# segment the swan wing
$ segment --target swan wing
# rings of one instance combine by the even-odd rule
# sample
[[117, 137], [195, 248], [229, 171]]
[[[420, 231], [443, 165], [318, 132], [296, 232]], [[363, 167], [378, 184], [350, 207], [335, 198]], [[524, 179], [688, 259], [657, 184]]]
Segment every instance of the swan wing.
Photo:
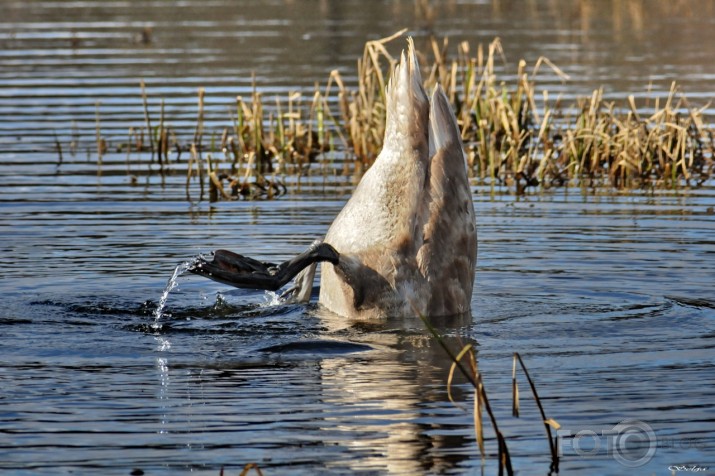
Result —
[[441, 86], [437, 85], [431, 97], [429, 143], [432, 154], [427, 184], [428, 196], [426, 203], [423, 245], [417, 253], [418, 264], [427, 281], [430, 292], [429, 312], [433, 315], [469, 312], [475, 272], [477, 243], [475, 215], [460, 133], [449, 102]]

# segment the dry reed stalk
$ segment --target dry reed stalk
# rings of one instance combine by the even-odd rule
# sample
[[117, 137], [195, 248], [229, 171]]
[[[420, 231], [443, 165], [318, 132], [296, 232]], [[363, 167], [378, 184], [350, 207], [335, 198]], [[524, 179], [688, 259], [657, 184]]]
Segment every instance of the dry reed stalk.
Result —
[[550, 471], [558, 473], [559, 457], [557, 449], [558, 445], [557, 437], [552, 437], [551, 428], [558, 430], [560, 426], [556, 420], [547, 417], [535, 386], [519, 353], [514, 353], [513, 360], [512, 380], [513, 392], [513, 416], [519, 417], [519, 394], [516, 376], [516, 365], [517, 359], [530, 386], [533, 396], [540, 413], [545, 429], [552, 460]]
[[[712, 177], [715, 168], [713, 131], [705, 117], [708, 106], [694, 109], [673, 83], [665, 101], [646, 97], [643, 105], [631, 94], [622, 105], [604, 99], [601, 88], [563, 109], [560, 97], [550, 102], [548, 91], [536, 88], [536, 77], [546, 68], [565, 82], [569, 76], [543, 56], [530, 68], [523, 59], [517, 64], [515, 81], [509, 84], [499, 77], [499, 70], [507, 65], [500, 39], [473, 48], [466, 42], [458, 43], [455, 58], [449, 58], [449, 41], [432, 39], [427, 44], [432, 60], [420, 53], [426, 68], [426, 89], [440, 81], [452, 102], [465, 146], [470, 172], [481, 182], [494, 186], [508, 186], [521, 195], [529, 189], [576, 185], [594, 188], [604, 185], [618, 189], [699, 186]], [[403, 31], [385, 38], [367, 42], [357, 64], [357, 85], [348, 87], [337, 70], [331, 71], [324, 89], [316, 85], [310, 102], [304, 102], [301, 93], [291, 92], [287, 98], [287, 113], [278, 97], [272, 110], [265, 106], [254, 75], [250, 102], [236, 97], [236, 116], [231, 112], [232, 130], [220, 133], [223, 158], [212, 162], [228, 161], [241, 189], [270, 182], [265, 176], [274, 173], [302, 176], [319, 157], [324, 176], [330, 174], [326, 152], [333, 152], [336, 141], [352, 160], [343, 162], [342, 174], [359, 174], [372, 164], [382, 148], [386, 118], [385, 89], [397, 60], [388, 50], [389, 43], [402, 35]], [[160, 173], [167, 164], [171, 137], [179, 159], [182, 149], [172, 130], [166, 127], [163, 102], [158, 131], [152, 129], [145, 83], [140, 81], [144, 118], [152, 154], [159, 151]], [[199, 178], [203, 184], [204, 88], [198, 93], [198, 111], [193, 141]], [[135, 133], [136, 151], [143, 151], [143, 128]], [[97, 151], [102, 152], [105, 145], [97, 133]], [[193, 163], [190, 157], [189, 178]], [[210, 149], [214, 150], [214, 133]]]
[[277, 134], [277, 142], [272, 145], [274, 152], [276, 158], [277, 156], [277, 173], [284, 173], [286, 164], [287, 145], [285, 124], [284, 122], [285, 118], [282, 111], [281, 103], [278, 97], [276, 97], [276, 119], [275, 134]]
[[57, 135], [56, 129], [54, 132], [53, 130], [54, 137], [55, 147], [58, 154], [58, 160], [56, 170], [58, 173], [63, 161], [63, 153], [61, 144]]
[[212, 161], [212, 157], [210, 153], [206, 154], [207, 174], [209, 178], [209, 199], [211, 202], [215, 202], [219, 200], [219, 195], [226, 200], [230, 200], [231, 196], [224, 189], [218, 170], [215, 170]]
[[145, 83], [143, 79], [140, 82], [141, 97], [142, 97], [144, 116], [147, 133], [149, 136], [151, 152], [151, 160], [153, 161], [155, 150], [155, 145], [152, 133], [151, 121], [148, 106], [148, 97], [146, 92]]
[[194, 136], [193, 142], [199, 155], [199, 159], [202, 151], [202, 142], [204, 130], [204, 108], [205, 88], [198, 88], [198, 104], [197, 121]]
[[[160, 114], [160, 119], [157, 137], [157, 159], [160, 169], [160, 175], [164, 178], [164, 162], [168, 162], [168, 157], [164, 157], [168, 154], [167, 138], [164, 122], [165, 115], [164, 98], [161, 99]], [[150, 137], [154, 136], [152, 135], [150, 130]]]
[[255, 463], [249, 463], [244, 466], [244, 467], [241, 473], [240, 472], [240, 476], [247, 476], [251, 470], [254, 470], [258, 475], [259, 476], [263, 476], [263, 474], [259, 466]]
[[104, 140], [101, 135], [100, 116], [100, 103], [97, 101], [95, 104], [95, 127], [96, 139], [97, 161], [97, 177], [101, 177], [102, 173], [102, 163], [103, 155], [105, 151], [106, 144]]
[[[471, 344], [464, 346], [457, 354], [453, 353], [442, 336], [426, 317], [417, 313], [427, 329], [449, 357], [452, 363], [449, 372], [447, 382], [447, 394], [450, 401], [459, 407], [452, 396], [451, 388], [455, 370], [458, 369], [471, 385], [475, 391], [474, 408], [473, 414], [476, 440], [483, 460], [486, 456], [483, 432], [482, 411], [486, 411], [496, 435], [499, 451], [499, 475], [506, 471], [509, 475], [514, 474], [505, 438], [499, 430], [496, 419], [490, 405], [489, 401], [476, 360], [475, 351]], [[514, 353], [512, 367], [512, 413], [514, 417], [519, 417], [519, 392], [516, 371], [518, 362], [529, 384], [535, 402], [539, 410], [549, 444], [551, 459], [550, 473], [558, 473], [559, 461], [557, 437], [552, 437], [551, 428], [558, 430], [560, 426], [556, 420], [547, 417], [533, 381], [519, 353]], [[468, 355], [469, 369], [465, 368], [461, 361]]]
[[80, 136], [79, 129], [77, 125], [76, 121], [73, 120], [71, 126], [72, 133], [71, 134], [72, 138], [70, 142], [70, 154], [74, 157], [76, 155], [80, 140]]
[[132, 149], [132, 135], [134, 134], [134, 130], [131, 126], [128, 131], [127, 142], [127, 148], [126, 152], [125, 161], [127, 176], [131, 176], [131, 172], [130, 161]]
[[[447, 354], [452, 362], [448, 384], [448, 393], [451, 401], [451, 392], [449, 388], [455, 367], [462, 374], [476, 391], [478, 400], [475, 405], [479, 413], [475, 412], [474, 416], [476, 424], [475, 428], [476, 438], [480, 449], [480, 453], [484, 458], [483, 431], [481, 421], [481, 409], [483, 408], [489, 417], [498, 442], [498, 452], [499, 474], [502, 475], [505, 470], [508, 475], [514, 474], [508, 449], [505, 438], [500, 431], [489, 401], [480, 373], [476, 365], [476, 360], [471, 345], [464, 347], [459, 354], [455, 355], [447, 345], [444, 339], [426, 317], [418, 313], [420, 318], [430, 333]], [[470, 369], [468, 370], [463, 366], [461, 360], [466, 355], [470, 355]]]
[[[187, 167], [187, 175], [185, 188], [187, 200], [191, 202], [190, 187], [191, 177], [193, 176], [198, 176], [200, 188], [200, 195], [199, 200], [203, 200], [204, 192], [204, 175], [202, 162], [199, 154], [197, 150], [196, 144], [192, 143], [190, 147], [190, 155]], [[197, 173], [194, 175], [193, 168], [194, 164], [196, 164]]]

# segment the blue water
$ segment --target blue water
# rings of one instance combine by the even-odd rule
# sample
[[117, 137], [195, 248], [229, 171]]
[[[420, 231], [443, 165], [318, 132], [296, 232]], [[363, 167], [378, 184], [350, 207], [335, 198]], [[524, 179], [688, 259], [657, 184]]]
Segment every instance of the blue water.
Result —
[[[696, 108], [712, 99], [713, 2], [614, 2], [604, 9], [599, 2], [442, 2], [433, 13], [415, 11], [415, 2], [324, 2], [188, 0], [172, 8], [160, 1], [43, 1], [6, 1], [0, 23], [0, 292], [0, 470], [1, 474], [178, 474], [236, 474], [253, 462], [266, 474], [495, 474], [497, 447], [492, 428], [485, 424], [487, 458], [482, 461], [475, 441], [472, 388], [457, 374], [449, 402], [447, 388], [450, 360], [419, 319], [354, 322], [312, 305], [284, 304], [270, 293], [236, 290], [195, 276], [181, 275], [158, 321], [155, 312], [175, 265], [220, 247], [276, 263], [295, 255], [323, 234], [349, 195], [356, 177], [342, 174], [342, 154], [314, 165], [299, 183], [289, 177], [289, 194], [272, 201], [206, 203], [192, 181], [189, 202], [184, 187], [187, 154], [171, 157], [163, 179], [145, 156], [116, 152], [131, 128], [138, 131], [144, 123], [138, 82], [145, 78], [155, 120], [163, 96], [171, 124], [185, 142], [195, 126], [197, 87], [207, 87], [206, 140], [230, 125], [227, 107], [251, 91], [251, 72], [267, 97], [299, 88], [307, 99], [334, 67], [350, 82], [365, 40], [389, 35], [405, 23], [422, 46], [431, 32], [476, 45], [501, 36], [508, 62], [497, 70], [510, 79], [521, 56], [531, 64], [545, 54], [573, 78], [565, 83], [543, 68], [538, 82], [567, 101], [604, 84], [606, 98], [662, 99], [676, 78]], [[699, 189], [593, 193], [571, 188], [514, 198], [512, 190], [473, 184], [480, 247], [471, 316], [433, 321], [453, 351], [473, 343], [487, 393], [519, 474], [548, 474], [551, 461], [544, 429], [523, 375], [519, 374], [521, 418], [511, 417], [512, 353], [520, 352], [539, 391], [547, 416], [559, 421], [560, 474], [672, 474], [674, 464], [715, 468], [715, 368], [712, 349], [715, 342], [715, 189], [712, 182]], [[101, 134], [110, 144], [99, 175], [94, 140], [98, 108]], [[640, 422], [653, 432], [625, 433], [618, 424], [629, 419]], [[140, 40], [145, 26], [153, 28], [147, 45]], [[55, 137], [64, 151], [61, 164]]]
[[[445, 390], [450, 361], [419, 320], [355, 323], [311, 306], [278, 304], [271, 294], [231, 289], [195, 276], [183, 276], [170, 296], [158, 331], [153, 328], [155, 307], [176, 263], [202, 252], [223, 246], [268, 260], [285, 260], [325, 231], [341, 202], [292, 196], [269, 202], [241, 202], [193, 207], [181, 202], [24, 202], [2, 207], [4, 267], [3, 287], [0, 435], [0, 468], [20, 474], [99, 471], [124, 474], [137, 467], [150, 474], [190, 470], [216, 475], [222, 465], [236, 473], [251, 461], [269, 473], [440, 472], [479, 472], [481, 461], [475, 444], [472, 415], [449, 402]], [[712, 188], [690, 193], [591, 198], [563, 195], [491, 199], [486, 190], [475, 189], [480, 244], [472, 318], [435, 322], [455, 352], [468, 342], [476, 343], [480, 370], [517, 470], [549, 472], [549, 447], [525, 381], [521, 382], [522, 418], [511, 418], [511, 355], [521, 353], [540, 391], [547, 414], [572, 433], [609, 430], [628, 417], [648, 423], [662, 443], [644, 469], [663, 475], [668, 464], [711, 462], [714, 379], [712, 356], [715, 308], [712, 289], [715, 218], [708, 210], [715, 201]], [[566, 474], [588, 470], [616, 474], [625, 468], [604, 451], [592, 456], [576, 456], [566, 441], [560, 468]], [[487, 473], [495, 469], [496, 442], [487, 427]], [[472, 392], [461, 378], [454, 397], [471, 407]]]

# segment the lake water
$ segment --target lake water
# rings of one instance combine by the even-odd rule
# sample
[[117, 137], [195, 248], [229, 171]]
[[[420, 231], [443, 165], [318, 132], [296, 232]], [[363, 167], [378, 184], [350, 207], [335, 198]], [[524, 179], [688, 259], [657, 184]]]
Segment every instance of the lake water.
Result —
[[[486, 427], [487, 460], [482, 463], [475, 441], [470, 386], [458, 377], [452, 394], [466, 410], [449, 403], [446, 387], [450, 361], [418, 319], [364, 323], [345, 320], [316, 306], [282, 304], [268, 293], [231, 289], [195, 276], [183, 276], [169, 297], [164, 316], [155, 323], [154, 312], [174, 266], [200, 253], [223, 247], [270, 261], [285, 261], [324, 233], [353, 188], [351, 176], [314, 174], [276, 200], [210, 203], [185, 200], [185, 156], [164, 179], [135, 156], [129, 164], [138, 181], [128, 178], [124, 153], [109, 152], [100, 178], [92, 147], [98, 101], [102, 133], [113, 145], [125, 139], [128, 128], [144, 125], [138, 80], [145, 79], [155, 110], [160, 96], [178, 133], [193, 134], [197, 87], [207, 87], [207, 129], [229, 126], [226, 106], [251, 90], [251, 73], [266, 96], [302, 89], [306, 95], [336, 67], [349, 79], [364, 42], [409, 26], [420, 44], [430, 31], [475, 44], [501, 36], [507, 57], [506, 77], [522, 57], [531, 63], [545, 54], [573, 78], [565, 83], [544, 71], [543, 85], [568, 100], [602, 85], [610, 98], [664, 96], [675, 78], [697, 107], [714, 98], [715, 6], [712, 2], [550, 1], [447, 2], [428, 13], [415, 12], [415, 2], [332, 2], [187, 1], [177, 2], [5, 1], [0, 28], [0, 240], [4, 261], [0, 282], [0, 468], [3, 474], [128, 474], [136, 469], [152, 474], [240, 472], [246, 463], [255, 463], [267, 474], [493, 474], [497, 470], [495, 433]], [[550, 455], [540, 418], [521, 375], [522, 417], [511, 417], [511, 353], [520, 352], [534, 379], [548, 416], [561, 423], [561, 474], [670, 474], [674, 464], [715, 468], [715, 293], [715, 185], [693, 190], [593, 194], [571, 189], [516, 198], [504, 189], [473, 185], [479, 236], [478, 266], [471, 318], [435, 321], [453, 350], [474, 342], [487, 391], [516, 468], [521, 474], [548, 474]], [[647, 424], [655, 436], [623, 452], [612, 446], [614, 426], [629, 418]], [[633, 470], [622, 459], [637, 460], [653, 449], [652, 459]], [[55, 137], [65, 146], [59, 166]]]

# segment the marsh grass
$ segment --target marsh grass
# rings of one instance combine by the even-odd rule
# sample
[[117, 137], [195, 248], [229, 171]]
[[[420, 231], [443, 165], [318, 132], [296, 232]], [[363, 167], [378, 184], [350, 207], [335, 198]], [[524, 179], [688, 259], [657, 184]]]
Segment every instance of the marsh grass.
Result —
[[[632, 94], [620, 102], [606, 100], [601, 88], [569, 105], [537, 86], [536, 79], [545, 68], [565, 82], [571, 78], [543, 56], [531, 68], [522, 59], [510, 81], [498, 77], [499, 65], [507, 66], [500, 39], [473, 49], [468, 42], [460, 42], [452, 59], [448, 40], [430, 39], [421, 57], [426, 89], [441, 83], [452, 103], [463, 138], [470, 174], [478, 183], [507, 187], [517, 194], [563, 186], [580, 187], [586, 191], [694, 187], [702, 186], [715, 172], [713, 131], [704, 113], [709, 106], [693, 107], [674, 82], [664, 100], [656, 96], [637, 102]], [[287, 177], [299, 181], [306, 174], [359, 175], [373, 163], [382, 147], [386, 119], [385, 88], [398, 59], [387, 50], [390, 43], [404, 35], [404, 30], [382, 39], [366, 42], [362, 57], [357, 61], [357, 86], [348, 86], [337, 69], [331, 72], [324, 87], [317, 85], [310, 97], [298, 92], [266, 101], [254, 80], [250, 97], [235, 97], [235, 106], [226, 113], [227, 126], [220, 130], [206, 131], [204, 120], [205, 90], [199, 89], [194, 137], [180, 140], [165, 113], [162, 99], [158, 125], [149, 106], [149, 93], [143, 81], [139, 84], [145, 125], [130, 129], [128, 142], [119, 147], [128, 154], [150, 155], [150, 164], [158, 164], [162, 179], [188, 152], [186, 192], [190, 199], [198, 181], [198, 197], [203, 200], [207, 189], [210, 200], [272, 198], [287, 192]], [[98, 176], [107, 144], [100, 132], [99, 108], [97, 104], [97, 138]], [[169, 159], [171, 150], [177, 155], [171, 165]]]
[[[514, 474], [506, 438], [499, 428], [496, 417], [492, 409], [476, 359], [475, 350], [471, 344], [467, 344], [457, 354], [453, 351], [427, 317], [418, 314], [429, 332], [449, 357], [452, 363], [448, 376], [447, 385], [447, 391], [449, 400], [456, 405], [461, 406], [453, 399], [451, 389], [456, 368], [465, 378], [474, 390], [474, 401], [473, 416], [476, 442], [483, 462], [486, 458], [483, 423], [483, 413], [486, 412], [497, 439], [499, 474]], [[529, 384], [534, 401], [540, 413], [548, 441], [551, 461], [549, 474], [558, 473], [559, 467], [558, 442], [556, 438], [552, 436], [551, 427], [558, 430], [560, 426], [555, 419], [547, 417], [544, 408], [533, 381], [519, 353], [513, 353], [512, 380], [512, 416], [518, 418], [520, 405], [517, 377], [517, 361]]]
[[604, 99], [602, 89], [568, 107], [563, 107], [559, 98], [552, 100], [547, 90], [537, 91], [535, 81], [540, 69], [546, 66], [565, 82], [569, 77], [544, 57], [538, 59], [529, 75], [525, 61], [519, 62], [515, 85], [510, 86], [496, 77], [495, 62], [504, 55], [501, 44], [496, 38], [485, 53], [480, 44], [475, 56], [470, 55], [470, 46], [465, 41], [459, 45], [457, 59], [446, 60], [447, 40], [440, 46], [432, 40], [435, 59], [428, 84], [438, 81], [444, 85], [455, 109], [467, 151], [470, 168], [479, 178], [512, 186], [518, 195], [530, 187], [540, 186], [544, 188], [568, 185], [594, 188], [608, 184], [616, 189], [631, 188], [701, 186], [714, 172], [712, 129], [706, 126], [704, 112], [708, 106], [693, 108], [674, 82], [664, 103], [657, 99], [638, 108], [632, 95], [624, 106]]

